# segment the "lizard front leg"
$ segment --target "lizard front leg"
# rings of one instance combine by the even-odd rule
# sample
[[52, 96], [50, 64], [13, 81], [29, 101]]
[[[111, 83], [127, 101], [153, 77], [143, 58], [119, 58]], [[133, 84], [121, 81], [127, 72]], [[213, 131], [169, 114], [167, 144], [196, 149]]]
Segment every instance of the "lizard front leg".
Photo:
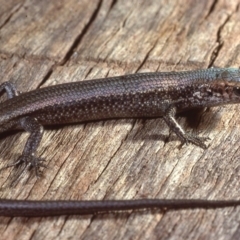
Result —
[[196, 135], [192, 134], [186, 133], [182, 127], [180, 126], [175, 117], [176, 113], [176, 108], [175, 106], [172, 106], [168, 107], [163, 118], [171, 130], [173, 130], [180, 139], [183, 144], [191, 142], [192, 143], [204, 149], [208, 148], [204, 142], [210, 138], [206, 137], [200, 137]]

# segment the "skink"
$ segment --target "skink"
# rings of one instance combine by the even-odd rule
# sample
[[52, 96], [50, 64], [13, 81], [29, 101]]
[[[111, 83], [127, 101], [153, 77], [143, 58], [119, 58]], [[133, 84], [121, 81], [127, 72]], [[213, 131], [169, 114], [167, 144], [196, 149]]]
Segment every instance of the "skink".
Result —
[[[0, 104], [0, 133], [10, 129], [21, 128], [31, 133], [22, 154], [14, 164], [10, 164], [6, 167], [24, 164], [26, 168], [33, 167], [38, 177], [40, 173], [40, 168], [44, 167], [43, 160], [35, 155], [43, 134], [43, 125], [60, 124], [117, 118], [129, 118], [162, 117], [183, 143], [192, 143], [202, 148], [206, 148], [205, 142], [207, 138], [186, 133], [176, 120], [175, 114], [189, 109], [231, 104], [240, 102], [240, 70], [236, 68], [210, 68], [212, 69], [178, 72], [143, 73], [107, 78], [74, 82], [47, 87], [20, 94], [12, 83], [6, 82], [0, 85], [0, 93], [7, 93], [8, 99]], [[54, 215], [60, 215], [60, 207], [66, 204], [70, 208], [78, 204], [87, 207], [88, 211], [82, 211], [82, 214], [104, 211], [132, 209], [134, 204], [140, 208], [163, 207], [177, 209], [181, 207], [192, 208], [203, 201], [203, 205], [199, 204], [199, 207], [239, 205], [239, 201], [229, 201], [179, 200], [141, 200], [111, 201], [69, 202], [56, 201], [52, 203], [26, 202], [2, 199], [0, 203], [0, 214], [11, 216], [17, 215], [30, 216], [42, 216], [43, 210], [50, 214], [48, 206], [56, 206], [59, 210]], [[33, 213], [26, 214], [26, 203], [32, 209]], [[100, 204], [100, 208], [93, 209], [94, 204]], [[89, 208], [92, 202], [92, 212]], [[61, 212], [67, 215], [67, 210]], [[123, 208], [117, 207], [119, 203]], [[14, 209], [12, 212], [7, 209]], [[15, 211], [18, 206], [19, 210]]]

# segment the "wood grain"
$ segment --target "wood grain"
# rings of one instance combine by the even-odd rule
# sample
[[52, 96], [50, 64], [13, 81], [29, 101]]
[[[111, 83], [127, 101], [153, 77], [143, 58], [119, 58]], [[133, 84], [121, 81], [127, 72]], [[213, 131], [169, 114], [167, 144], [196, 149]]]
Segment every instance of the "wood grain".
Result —
[[[96, 1], [82, 0], [36, 1], [38, 0], [6, 1], [0, 0], [0, 82], [11, 80], [23, 91], [60, 83], [138, 72], [153, 71], [190, 70], [215, 66], [222, 67], [240, 67], [240, 2], [234, 0], [172, 1], [142, 0], [128, 1], [102, 0]], [[1, 172], [1, 198], [36, 199], [113, 199], [162, 198], [239, 199], [240, 174], [239, 155], [240, 122], [238, 105], [217, 107], [199, 114], [198, 118], [179, 116], [180, 123], [189, 131], [196, 131], [211, 138], [208, 150], [203, 150], [192, 145], [185, 146], [179, 149], [180, 142], [169, 130], [161, 119], [129, 119], [102, 121], [46, 130], [38, 152], [40, 156], [46, 158], [48, 167], [44, 172], [44, 177], [38, 180], [29, 174], [22, 177], [16, 187], [8, 187], [15, 170], [11, 169]], [[239, 239], [240, 229], [240, 207], [212, 210], [190, 210], [165, 212], [134, 212], [111, 214], [96, 216], [80, 216], [30, 219], [24, 218], [1, 218], [0, 232], [3, 239], [172, 239]], [[1, 167], [16, 159], [21, 152], [27, 139], [27, 132], [2, 136], [0, 141], [1, 157]]]

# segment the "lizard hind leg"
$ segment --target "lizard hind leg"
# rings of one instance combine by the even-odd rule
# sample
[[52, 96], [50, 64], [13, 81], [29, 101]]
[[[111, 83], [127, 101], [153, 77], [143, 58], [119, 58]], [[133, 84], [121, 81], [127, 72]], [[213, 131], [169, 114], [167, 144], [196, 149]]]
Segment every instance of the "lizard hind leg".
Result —
[[9, 99], [19, 95], [19, 91], [17, 91], [16, 87], [13, 83], [9, 82], [5, 82], [1, 84], [0, 87], [0, 94], [3, 94], [4, 92], [4, 90], [7, 94], [7, 98]]
[[[44, 159], [35, 156], [36, 151], [39, 144], [42, 138], [43, 132], [43, 128], [38, 122], [35, 118], [29, 117], [27, 116], [20, 119], [14, 119], [7, 122], [0, 127], [0, 133], [10, 129], [23, 129], [28, 132], [30, 132], [30, 135], [25, 146], [22, 154], [15, 163], [10, 164], [0, 170], [0, 171], [7, 168], [22, 165], [23, 169], [20, 175], [27, 169], [34, 168], [35, 173], [38, 178], [41, 174], [41, 170], [40, 172], [41, 167], [47, 167], [43, 163]], [[16, 87], [13, 83], [9, 82], [5, 82], [0, 85], [0, 95], [6, 93], [8, 99], [14, 98], [20, 94]]]
[[41, 168], [46, 168], [46, 165], [42, 162], [46, 161], [44, 159], [36, 156], [37, 147], [38, 147], [43, 135], [43, 129], [42, 125], [40, 125], [36, 119], [32, 117], [24, 117], [18, 120], [9, 122], [7, 125], [11, 126], [14, 125], [19, 125], [25, 130], [31, 133], [26, 143], [23, 151], [21, 155], [14, 163], [10, 164], [9, 164], [1, 169], [0, 170], [0, 171], [7, 168], [14, 167], [21, 168], [20, 172], [14, 180], [14, 182], [19, 179], [19, 177], [29, 169], [33, 168], [35, 172], [35, 174], [38, 178], [40, 177], [42, 173]]

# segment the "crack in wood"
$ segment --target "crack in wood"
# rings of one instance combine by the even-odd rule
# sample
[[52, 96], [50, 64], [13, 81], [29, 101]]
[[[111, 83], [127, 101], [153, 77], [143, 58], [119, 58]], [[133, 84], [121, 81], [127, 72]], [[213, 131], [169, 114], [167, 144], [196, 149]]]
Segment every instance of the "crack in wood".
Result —
[[221, 49], [223, 47], [224, 41], [222, 38], [221, 34], [223, 29], [229, 20], [230, 18], [229, 14], [226, 19], [223, 23], [219, 28], [217, 32], [217, 37], [216, 41], [218, 44], [218, 45], [214, 50], [212, 53], [211, 57], [210, 58], [210, 62], [208, 66], [208, 68], [211, 67], [213, 67], [215, 61], [218, 56]]
[[210, 5], [209, 11], [206, 15], [205, 19], [207, 19], [214, 11], [218, 2], [218, 0], [214, 0], [212, 3], [211, 7]]
[[16, 9], [10, 14], [9, 15], [2, 24], [1, 26], [0, 24], [0, 29], [1, 29], [10, 21], [14, 14], [18, 12], [24, 4], [23, 2], [23, 4], [19, 4], [18, 8], [17, 6]]
[[73, 43], [69, 50], [66, 54], [64, 58], [60, 64], [62, 66], [66, 64], [71, 58], [74, 53], [75, 50], [80, 43], [82, 39], [86, 34], [89, 28], [96, 18], [101, 8], [102, 2], [102, 0], [100, 0], [95, 10], [90, 18], [88, 22], [85, 26], [82, 31], [76, 38], [73, 42]]
[[137, 69], [136, 72], [138, 72], [143, 66], [147, 61], [150, 54], [156, 46], [158, 42], [158, 38], [154, 43], [153, 45], [146, 54], [145, 57], [142, 62]]

